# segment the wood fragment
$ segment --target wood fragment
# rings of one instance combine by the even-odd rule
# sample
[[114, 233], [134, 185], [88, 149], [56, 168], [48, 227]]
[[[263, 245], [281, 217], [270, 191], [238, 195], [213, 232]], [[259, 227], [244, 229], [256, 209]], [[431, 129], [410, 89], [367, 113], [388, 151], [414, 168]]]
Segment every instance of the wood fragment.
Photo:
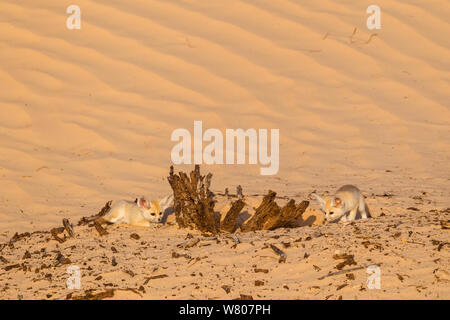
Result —
[[236, 200], [238, 201], [233, 201], [231, 207], [227, 213], [226, 213], [224, 218], [221, 224], [220, 225], [220, 230], [232, 233], [233, 232], [237, 229], [238, 225], [238, 223], [237, 218], [244, 207], [246, 203], [241, 199]]
[[57, 262], [55, 266], [70, 264], [72, 263], [70, 259], [65, 257], [60, 253], [62, 252], [58, 252], [56, 258]]
[[65, 228], [63, 227], [58, 227], [56, 228], [52, 228], [51, 231], [50, 231], [53, 238], [60, 243], [64, 243], [66, 241], [66, 237], [64, 234], [64, 238], [61, 238], [58, 236], [59, 234], [64, 232]]
[[235, 249], [237, 246], [237, 245], [241, 243], [240, 239], [237, 237], [238, 236], [234, 234], [232, 237], [233, 237], [234, 243], [234, 244], [231, 248]]
[[94, 224], [95, 229], [96, 229], [100, 236], [103, 236], [108, 235], [108, 232], [103, 228], [99, 222], [95, 221]]
[[85, 225], [89, 224], [89, 223], [94, 221], [99, 218], [103, 217], [109, 211], [111, 207], [112, 201], [108, 201], [100, 211], [95, 215], [89, 217], [85, 217], [81, 218], [79, 222], [78, 221], [78, 226]]
[[6, 272], [7, 271], [17, 268], [19, 268], [22, 266], [19, 264], [13, 264], [15, 265], [10, 265], [3, 268]]
[[114, 297], [114, 289], [108, 289], [104, 291], [97, 293], [93, 294], [94, 290], [90, 289], [85, 291], [85, 295], [81, 296], [70, 296], [69, 300], [70, 299], [75, 300], [102, 300], [106, 298], [110, 298]]
[[347, 283], [343, 283], [345, 284], [339, 285], [336, 289], [336, 291], [338, 291], [347, 286], [349, 285]]
[[319, 277], [318, 280], [322, 280], [329, 277], [346, 273], [350, 271], [354, 271], [363, 269], [367, 267], [368, 266], [361, 266], [359, 267], [355, 267], [350, 269], [338, 271], [336, 272], [330, 273], [326, 275]]
[[192, 258], [189, 254], [181, 254], [177, 253], [174, 251], [172, 251], [172, 255], [171, 253], [172, 258], [176, 258], [183, 257], [189, 260], [193, 259]]
[[265, 282], [264, 284], [264, 281], [259, 280], [255, 280], [254, 285], [257, 286], [264, 286]]
[[139, 240], [140, 238], [140, 237], [137, 233], [133, 233], [131, 234], [130, 235], [130, 239]]
[[231, 287], [227, 285], [222, 285], [221, 287], [228, 295], [231, 291]]
[[205, 176], [200, 175], [200, 165], [196, 165], [194, 170], [191, 172], [189, 178], [186, 173], [180, 172], [176, 176], [171, 165], [170, 172], [168, 179], [170, 185], [174, 193], [174, 210], [177, 224], [182, 228], [189, 228], [211, 233], [216, 235], [219, 231], [219, 221], [216, 217], [214, 211], [214, 205], [213, 194], [209, 189], [212, 177], [211, 173]]
[[193, 247], [199, 243], [201, 241], [199, 240], [201, 239], [197, 238], [195, 239], [194, 239], [188, 242], [185, 246], [185, 248], [189, 248]]
[[236, 193], [237, 197], [241, 199], [244, 198], [242, 186], [241, 188], [241, 185], [238, 185], [236, 189]]
[[146, 279], [144, 283], [145, 286], [150, 280], [152, 280], [159, 279], [168, 277], [168, 275], [166, 274], [160, 274], [162, 275], [158, 275], [144, 278]]
[[256, 210], [254, 216], [241, 226], [241, 230], [244, 232], [259, 230], [272, 230], [274, 229], [288, 226], [291, 222], [301, 216], [308, 206], [310, 201], [303, 201], [297, 205], [295, 204], [295, 200], [292, 199], [281, 209], [275, 201], [276, 196], [276, 192], [269, 190], [268, 194], [263, 199], [260, 205]]
[[132, 277], [136, 276], [134, 275], [136, 274], [132, 271], [128, 269], [124, 269], [123, 272], [126, 273]]
[[256, 273], [267, 273], [270, 271], [267, 269], [255, 268], [254, 271]]
[[[16, 242], [23, 239], [27, 238], [31, 236], [31, 233], [27, 232], [23, 233], [20, 234], [16, 232], [13, 236], [9, 241], [8, 243], [3, 244], [0, 248], [0, 253], [6, 246], [10, 246], [10, 247]], [[33, 233], [39, 233], [39, 231], [35, 232]]]
[[75, 234], [72, 224], [70, 224], [69, 220], [65, 218], [64, 218], [62, 222], [65, 229], [66, 230], [70, 237], [75, 237]]
[[344, 261], [335, 266], [338, 270], [342, 270], [345, 266], [350, 265], [355, 265], [357, 264], [355, 260], [354, 259], [354, 255], [350, 255], [345, 254], [341, 255], [336, 255], [332, 257], [335, 259], [344, 259]]
[[286, 262], [287, 257], [286, 253], [285, 253], [280, 249], [274, 245], [272, 244], [270, 244], [270, 248], [277, 254], [280, 256], [279, 261], [277, 262], [282, 263]]
[[450, 243], [448, 242], [443, 242], [439, 243], [439, 244], [437, 248], [437, 251], [441, 251], [442, 248], [446, 245], [450, 245]]
[[351, 280], [355, 280], [355, 277], [353, 273], [347, 273], [346, 276], [347, 279]]

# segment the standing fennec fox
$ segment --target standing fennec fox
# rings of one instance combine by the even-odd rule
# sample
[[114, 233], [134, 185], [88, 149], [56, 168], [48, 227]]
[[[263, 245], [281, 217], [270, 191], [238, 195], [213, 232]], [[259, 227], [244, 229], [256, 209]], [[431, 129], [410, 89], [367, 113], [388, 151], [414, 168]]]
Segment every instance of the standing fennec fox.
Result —
[[173, 201], [173, 195], [171, 194], [158, 201], [147, 201], [144, 197], [140, 197], [134, 202], [123, 200], [116, 202], [104, 216], [96, 221], [99, 223], [107, 222], [112, 223], [125, 223], [134, 226], [150, 227], [152, 223], [158, 223], [162, 222], [165, 210], [171, 206]]
[[311, 194], [320, 204], [325, 215], [326, 220], [330, 222], [340, 219], [344, 222], [355, 220], [358, 210], [363, 220], [370, 216], [369, 209], [365, 202], [364, 197], [361, 192], [356, 186], [350, 185], [344, 185], [336, 191], [335, 195], [331, 199], [323, 198], [314, 193]]

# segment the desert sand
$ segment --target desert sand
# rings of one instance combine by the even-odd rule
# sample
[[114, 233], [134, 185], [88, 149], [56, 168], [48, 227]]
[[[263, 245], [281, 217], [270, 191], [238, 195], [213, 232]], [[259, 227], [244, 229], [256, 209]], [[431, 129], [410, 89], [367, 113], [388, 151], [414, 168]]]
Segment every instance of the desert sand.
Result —
[[[221, 1], [77, 0], [82, 19], [81, 30], [66, 29], [67, 8], [73, 2], [55, 1], [0, 0], [0, 243], [7, 244], [0, 253], [0, 299], [60, 299], [85, 295], [85, 290], [115, 289], [113, 298], [203, 299], [214, 298], [233, 299], [242, 294], [271, 299], [449, 299], [449, 233], [439, 223], [449, 219], [450, 175], [450, 42], [449, 1], [380, 0], [382, 29], [368, 31], [366, 9], [373, 1]], [[213, 190], [218, 192], [241, 185], [246, 195], [266, 193], [271, 188], [281, 196], [302, 201], [313, 191], [331, 193], [343, 184], [356, 184], [366, 196], [374, 218], [349, 225], [322, 224], [318, 205], [312, 201], [306, 214], [314, 215], [314, 225], [237, 235], [242, 241], [234, 249], [231, 236], [221, 234], [216, 241], [203, 240], [191, 248], [178, 247], [188, 236], [204, 239], [197, 231], [178, 229], [172, 216], [166, 225], [147, 229], [113, 225], [102, 238], [91, 226], [76, 227], [76, 236], [59, 245], [47, 232], [66, 218], [72, 222], [97, 213], [108, 200], [133, 199], [139, 194], [158, 199], [171, 191], [167, 178], [172, 147], [171, 134], [177, 127], [192, 130], [194, 120], [202, 120], [204, 128], [228, 129], [275, 128], [280, 130], [280, 171], [274, 176], [261, 176], [258, 165], [202, 165], [202, 172], [213, 172]], [[58, 251], [82, 269], [82, 290], [66, 289], [66, 265], [56, 264]], [[379, 263], [382, 274], [380, 291], [366, 289], [367, 265]], [[335, 254], [352, 254], [357, 264], [345, 266], [343, 270], [360, 269], [318, 279], [336, 270]], [[287, 253], [286, 263], [281, 263], [267, 244], [274, 244]], [[15, 233], [29, 232], [31, 236], [9, 243]], [[191, 170], [193, 166], [179, 165], [176, 170]], [[145, 281], [156, 274], [165, 276]], [[129, 239], [136, 232], [141, 239]], [[267, 269], [256, 274], [254, 268]]]

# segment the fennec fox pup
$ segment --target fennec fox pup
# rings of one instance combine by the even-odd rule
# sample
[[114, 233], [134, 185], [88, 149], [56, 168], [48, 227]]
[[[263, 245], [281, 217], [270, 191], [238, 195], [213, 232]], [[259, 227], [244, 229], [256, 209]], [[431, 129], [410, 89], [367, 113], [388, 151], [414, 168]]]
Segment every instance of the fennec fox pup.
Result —
[[152, 223], [158, 223], [162, 222], [165, 210], [171, 206], [173, 201], [173, 195], [171, 194], [158, 201], [147, 201], [144, 197], [140, 197], [134, 202], [123, 200], [119, 201], [112, 206], [108, 213], [97, 221], [99, 223], [107, 222], [112, 223], [125, 223], [134, 226], [150, 227]]
[[365, 202], [364, 197], [358, 188], [352, 185], [344, 185], [336, 191], [335, 195], [331, 199], [323, 198], [315, 193], [311, 194], [320, 204], [325, 215], [326, 220], [330, 222], [340, 219], [344, 222], [355, 220], [358, 210], [363, 220], [370, 216], [369, 208], [367, 206]]

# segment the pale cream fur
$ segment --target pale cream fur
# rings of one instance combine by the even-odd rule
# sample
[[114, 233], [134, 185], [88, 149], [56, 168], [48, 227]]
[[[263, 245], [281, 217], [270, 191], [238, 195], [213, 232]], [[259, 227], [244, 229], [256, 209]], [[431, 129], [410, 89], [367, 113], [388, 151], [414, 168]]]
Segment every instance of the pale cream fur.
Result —
[[172, 206], [173, 199], [173, 195], [169, 195], [158, 201], [149, 201], [142, 197], [139, 198], [134, 202], [123, 200], [117, 202], [112, 206], [110, 210], [103, 218], [104, 221], [111, 223], [123, 223], [136, 226], [148, 227], [155, 223], [161, 223], [163, 219], [165, 210]]
[[345, 185], [338, 189], [332, 198], [325, 198], [321, 197], [315, 193], [311, 194], [319, 203], [327, 221], [337, 221], [339, 220], [345, 222], [355, 220], [359, 211], [362, 219], [370, 218], [370, 213], [368, 207], [360, 190], [356, 186], [350, 185]]

